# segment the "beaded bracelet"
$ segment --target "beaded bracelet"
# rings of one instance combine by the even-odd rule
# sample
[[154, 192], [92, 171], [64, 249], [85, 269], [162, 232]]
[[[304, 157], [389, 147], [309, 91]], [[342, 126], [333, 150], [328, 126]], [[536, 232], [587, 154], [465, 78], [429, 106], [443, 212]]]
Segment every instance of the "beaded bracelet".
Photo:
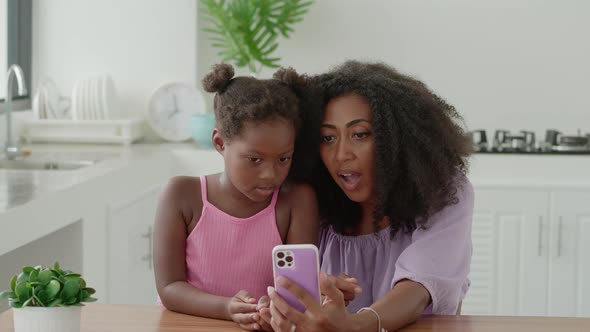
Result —
[[369, 307], [362, 307], [364, 308], [360, 308], [357, 312], [357, 314], [362, 312], [366, 310], [372, 312], [376, 317], [378, 321], [378, 332], [388, 332], [386, 329], [382, 328], [381, 327], [381, 320], [379, 315], [373, 308]]

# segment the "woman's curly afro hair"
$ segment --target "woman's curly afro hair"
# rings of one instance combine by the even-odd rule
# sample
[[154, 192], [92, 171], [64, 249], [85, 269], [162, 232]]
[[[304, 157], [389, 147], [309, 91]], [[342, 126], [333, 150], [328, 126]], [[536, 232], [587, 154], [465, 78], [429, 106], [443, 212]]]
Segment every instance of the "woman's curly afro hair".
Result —
[[[332, 98], [354, 94], [365, 97], [372, 111], [372, 125], [375, 144], [375, 190], [376, 200], [373, 212], [375, 231], [379, 222], [386, 216], [390, 222], [392, 239], [399, 231], [410, 232], [419, 227], [423, 227], [431, 215], [451, 204], [457, 204], [457, 178], [467, 172], [467, 158], [472, 148], [462, 127], [462, 118], [451, 105], [428, 89], [426, 85], [411, 77], [401, 74], [394, 69], [382, 63], [366, 63], [355, 61], [349, 61], [327, 73], [312, 78], [323, 92], [323, 109]], [[357, 228], [361, 220], [361, 209], [359, 204], [349, 200], [332, 178], [322, 163], [318, 163], [313, 175], [313, 183], [318, 195], [320, 212], [324, 226], [331, 225], [337, 232], [346, 233]]]

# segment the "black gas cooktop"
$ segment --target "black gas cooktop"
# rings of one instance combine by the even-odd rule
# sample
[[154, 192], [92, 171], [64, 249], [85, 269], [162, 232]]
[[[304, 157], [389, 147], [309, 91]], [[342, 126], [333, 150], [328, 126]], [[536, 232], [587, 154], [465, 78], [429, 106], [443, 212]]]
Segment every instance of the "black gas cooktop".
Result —
[[578, 135], [564, 135], [559, 131], [551, 129], [546, 131], [545, 140], [537, 140], [534, 132], [525, 130], [515, 133], [505, 130], [496, 130], [493, 139], [489, 141], [485, 130], [476, 130], [468, 133], [473, 143], [475, 152], [479, 153], [502, 154], [539, 154], [562, 155], [590, 155], [590, 134], [582, 135], [579, 131]]

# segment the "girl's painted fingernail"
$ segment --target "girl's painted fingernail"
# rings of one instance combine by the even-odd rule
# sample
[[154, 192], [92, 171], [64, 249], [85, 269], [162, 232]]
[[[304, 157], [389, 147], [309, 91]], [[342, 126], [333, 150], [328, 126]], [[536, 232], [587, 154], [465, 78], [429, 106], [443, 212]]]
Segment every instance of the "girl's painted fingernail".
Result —
[[274, 288], [272, 286], [268, 286], [267, 289], [267, 293], [270, 297], [274, 292]]
[[256, 330], [260, 330], [261, 329], [259, 325], [258, 324], [254, 324], [254, 329]]

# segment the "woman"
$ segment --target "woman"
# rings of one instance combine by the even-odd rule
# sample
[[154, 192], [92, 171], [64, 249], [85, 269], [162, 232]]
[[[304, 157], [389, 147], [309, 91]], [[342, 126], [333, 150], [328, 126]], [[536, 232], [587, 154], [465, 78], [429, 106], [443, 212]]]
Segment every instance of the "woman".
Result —
[[432, 92], [422, 83], [385, 65], [349, 61], [332, 71], [314, 78], [325, 93], [321, 127], [320, 157], [323, 163], [317, 172], [313, 183], [317, 192], [323, 227], [320, 240], [321, 270], [330, 275], [349, 275], [356, 278], [362, 290], [346, 307], [345, 301], [351, 293], [342, 291], [342, 281], [322, 274], [320, 284], [325, 298], [322, 304], [315, 303], [310, 295], [289, 280], [281, 279], [280, 283], [300, 299], [307, 309], [305, 313], [297, 312], [269, 288], [271, 318], [263, 314], [275, 331], [377, 331], [398, 329], [414, 321], [424, 313], [455, 314], [469, 287], [468, 275], [471, 257], [471, 228], [473, 209], [473, 188], [465, 176], [467, 169], [466, 158], [471, 151], [471, 146], [457, 122], [462, 120], [454, 108]]

